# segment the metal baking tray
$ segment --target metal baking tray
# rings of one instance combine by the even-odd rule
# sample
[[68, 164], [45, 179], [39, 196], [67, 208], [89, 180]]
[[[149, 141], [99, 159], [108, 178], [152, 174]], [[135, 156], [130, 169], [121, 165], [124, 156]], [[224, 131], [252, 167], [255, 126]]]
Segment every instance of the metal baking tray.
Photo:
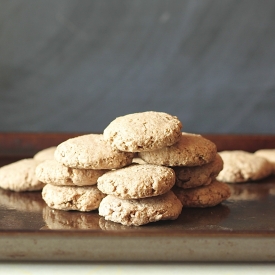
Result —
[[[231, 198], [219, 205], [209, 208], [184, 208], [179, 218], [174, 221], [162, 221], [137, 227], [129, 227], [103, 220], [96, 211], [85, 213], [73, 211], [63, 211], [53, 210], [46, 206], [39, 192], [28, 192], [18, 193], [0, 189], [0, 261], [83, 261], [88, 262], [111, 261], [130, 262], [137, 261], [148, 262], [168, 261], [181, 262], [199, 261], [208, 262], [270, 262], [275, 261], [275, 176], [271, 176], [263, 180], [239, 184], [230, 184], [232, 194]], [[24, 158], [31, 157], [41, 149], [56, 145], [65, 140], [84, 133], [0, 133], [0, 166]], [[275, 136], [271, 135], [202, 135], [216, 143], [218, 151], [227, 150], [242, 150], [253, 152], [258, 149], [275, 148]]]

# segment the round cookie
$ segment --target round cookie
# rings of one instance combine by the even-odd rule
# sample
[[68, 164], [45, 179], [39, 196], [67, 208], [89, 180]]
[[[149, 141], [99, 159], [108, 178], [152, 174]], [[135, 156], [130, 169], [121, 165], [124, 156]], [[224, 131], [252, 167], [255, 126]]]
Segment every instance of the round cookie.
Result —
[[103, 138], [103, 134], [88, 134], [72, 138], [67, 140], [58, 145], [55, 151], [54, 156], [57, 161], [65, 165], [72, 168], [87, 169], [114, 169], [123, 167], [132, 163], [132, 160], [135, 154], [127, 152], [123, 152], [113, 149]]
[[83, 186], [79, 187], [73, 186], [58, 186], [47, 184], [42, 191], [42, 197], [46, 203], [50, 208], [62, 210], [76, 210], [85, 212], [86, 211], [91, 211], [97, 209], [101, 201], [105, 196], [97, 187], [96, 185], [90, 186]]
[[73, 186], [75, 185], [80, 186], [84, 186], [93, 185], [97, 183], [97, 179], [109, 170], [103, 170], [93, 169], [80, 169], [72, 168], [65, 166], [57, 161], [53, 159], [54, 160], [46, 160], [38, 165], [36, 168], [36, 176], [40, 181], [48, 184]]
[[209, 184], [217, 177], [219, 173], [223, 168], [223, 161], [219, 154], [216, 154], [216, 155], [215, 159], [211, 162], [201, 166], [192, 166], [194, 167], [183, 166], [171, 167], [174, 169], [176, 176], [176, 184], [178, 187], [185, 188], [192, 188], [204, 185], [208, 185]]
[[168, 192], [162, 195], [154, 197], [139, 199], [133, 199], [129, 200], [121, 199], [111, 195], [107, 195], [101, 202], [98, 210], [100, 215], [104, 217], [107, 220], [123, 224], [123, 225], [132, 226], [130, 225], [138, 226], [162, 220], [173, 220], [177, 219], [181, 212], [182, 208], [182, 204], [172, 191], [168, 191]]
[[262, 157], [268, 160], [272, 165], [272, 173], [275, 174], [275, 149], [260, 149], [255, 152], [255, 155]]
[[183, 205], [183, 207], [198, 207], [202, 208], [207, 207], [211, 207], [219, 204], [230, 197], [230, 189], [226, 183], [221, 182], [217, 181], [213, 181], [212, 183], [206, 186], [197, 187], [195, 188], [185, 189], [177, 187], [174, 187], [173, 190], [175, 194], [181, 202]]
[[104, 193], [109, 195], [113, 195], [120, 198], [125, 199], [135, 199], [156, 196], [163, 194], [167, 192], [174, 186], [175, 182], [175, 173], [172, 169], [167, 167], [147, 164], [133, 164], [133, 165], [119, 169], [110, 171], [106, 173], [98, 178], [98, 188]]
[[161, 112], [147, 111], [149, 112], [134, 113], [119, 117], [112, 121], [105, 129], [103, 133], [104, 139], [110, 143], [115, 148], [122, 151], [133, 152], [138, 152], [158, 149], [163, 147], [172, 145], [180, 139], [182, 125], [177, 117]]
[[56, 146], [54, 146], [52, 147], [46, 148], [36, 153], [33, 157], [35, 160], [42, 161], [50, 159], [54, 159], [54, 153], [56, 149]]
[[137, 157], [139, 157], [148, 163], [167, 166], [198, 166], [206, 164], [214, 160], [216, 156], [217, 150], [216, 146], [214, 143], [198, 134], [185, 133], [183, 132], [179, 141], [171, 146], [168, 146], [157, 150], [144, 152], [139, 152]]
[[0, 168], [0, 187], [4, 189], [18, 192], [29, 191], [34, 191], [41, 190], [45, 184], [38, 180], [35, 175], [35, 170], [40, 161], [35, 160], [32, 158], [28, 159], [22, 159], [18, 161], [11, 163]]
[[239, 183], [243, 182], [254, 181], [262, 179], [268, 176], [272, 173], [272, 167], [269, 161], [264, 158], [248, 152], [240, 150], [236, 150], [232, 151], [223, 151], [219, 153], [222, 158], [224, 163], [224, 167], [217, 177], [218, 180], [230, 183]]

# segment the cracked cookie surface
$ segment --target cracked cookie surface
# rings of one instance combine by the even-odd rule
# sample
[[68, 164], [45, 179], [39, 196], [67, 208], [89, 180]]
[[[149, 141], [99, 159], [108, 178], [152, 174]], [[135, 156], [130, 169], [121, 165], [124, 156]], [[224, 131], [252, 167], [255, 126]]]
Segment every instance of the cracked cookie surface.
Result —
[[182, 125], [178, 118], [167, 113], [148, 111], [149, 112], [134, 113], [119, 117], [112, 121], [105, 129], [103, 133], [104, 139], [115, 148], [122, 151], [135, 152], [153, 150], [172, 145], [180, 138]]
[[139, 152], [138, 156], [146, 162], [148, 163], [167, 166], [198, 166], [206, 164], [214, 160], [216, 156], [217, 150], [216, 145], [211, 141], [197, 134], [188, 133], [182, 132], [179, 141], [172, 145], [153, 151]]
[[42, 198], [50, 208], [62, 210], [76, 210], [85, 212], [86, 211], [91, 211], [97, 209], [101, 201], [105, 196], [97, 187], [96, 185], [90, 186], [83, 186], [79, 187], [73, 186], [58, 186], [47, 184], [42, 191]]
[[103, 134], [88, 134], [69, 139], [59, 144], [56, 149], [54, 155], [55, 159], [66, 166], [73, 168], [86, 169], [111, 169], [120, 168], [125, 166], [131, 164], [134, 154], [127, 152], [123, 152], [113, 149], [103, 138]]
[[231, 194], [230, 189], [227, 184], [216, 180], [210, 184], [206, 186], [202, 186], [194, 188], [185, 189], [178, 187], [173, 187], [173, 191], [179, 199], [183, 205], [183, 207], [198, 207], [202, 208], [207, 207], [212, 207], [219, 204], [229, 198]]
[[97, 183], [97, 179], [109, 170], [101, 169], [81, 169], [71, 168], [64, 165], [53, 159], [54, 160], [46, 160], [38, 165], [36, 168], [36, 176], [40, 181], [48, 184], [74, 186], [74, 185], [81, 186], [93, 185]]
[[223, 168], [223, 161], [219, 154], [216, 154], [216, 155], [215, 159], [211, 162], [204, 165], [198, 166], [194, 166], [190, 167], [186, 166], [182, 166], [172, 167], [174, 169], [176, 176], [176, 185], [182, 188], [192, 188], [204, 185], [208, 185], [209, 184], [217, 177], [219, 173]]
[[138, 226], [162, 220], [173, 220], [177, 219], [180, 214], [182, 210], [182, 205], [179, 199], [175, 195], [172, 191], [168, 191], [168, 192], [162, 195], [154, 197], [138, 199], [134, 199], [128, 200], [118, 198], [112, 195], [107, 195], [101, 202], [98, 210], [100, 215], [104, 217], [106, 221], [107, 220], [123, 224], [123, 225], [132, 226], [130, 225]]
[[111, 195], [124, 199], [133, 199], [149, 197], [156, 196], [163, 194], [167, 192], [174, 186], [175, 182], [175, 173], [172, 169], [167, 167], [147, 164], [134, 164], [124, 168], [110, 171], [99, 177], [98, 182], [98, 187], [103, 193]]

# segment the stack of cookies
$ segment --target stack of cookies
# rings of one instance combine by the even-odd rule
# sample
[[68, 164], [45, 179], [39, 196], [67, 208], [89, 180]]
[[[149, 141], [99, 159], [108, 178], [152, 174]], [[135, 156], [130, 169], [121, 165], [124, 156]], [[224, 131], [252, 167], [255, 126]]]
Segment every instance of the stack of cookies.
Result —
[[182, 124], [177, 118], [166, 113], [154, 112], [146, 112], [132, 114], [117, 118], [108, 125], [103, 133], [104, 139], [111, 147], [121, 151], [135, 153], [134, 164], [125, 168], [108, 172], [98, 179], [98, 187], [106, 196], [99, 205], [99, 214], [106, 219], [126, 225], [140, 225], [164, 219], [175, 219], [179, 216], [182, 206], [197, 207], [215, 206], [229, 197], [230, 191], [227, 185], [217, 181], [216, 177], [222, 169], [223, 163], [217, 152], [215, 144], [199, 135], [181, 132]]
[[[137, 226], [162, 220], [176, 220], [184, 207], [202, 207], [213, 206], [228, 198], [230, 194], [228, 186], [215, 179], [223, 167], [223, 162], [217, 151], [215, 144], [199, 135], [182, 132], [182, 125], [178, 118], [166, 113], [148, 111], [150, 112], [135, 113], [116, 118], [107, 126], [102, 134], [88, 134], [66, 140], [54, 148], [49, 148], [48, 152], [52, 157], [46, 156], [44, 161], [39, 164], [36, 169], [36, 176], [42, 183], [46, 184], [42, 191], [42, 196], [47, 205], [52, 209], [87, 211], [98, 209], [99, 214], [106, 220], [129, 226], [133, 225]], [[39, 158], [43, 158], [41, 151]]]
[[214, 143], [200, 135], [182, 132], [179, 140], [171, 146], [165, 147], [158, 150], [141, 152], [137, 155], [145, 162], [160, 165], [168, 166], [174, 169], [176, 176], [176, 183], [173, 190], [182, 203], [184, 207], [210, 207], [218, 204], [227, 199], [230, 195], [230, 189], [226, 184], [217, 180], [217, 176], [223, 168], [223, 162]]
[[76, 137], [67, 140], [57, 146], [54, 151], [54, 158], [45, 160], [38, 165], [36, 169], [36, 177], [42, 182], [46, 184], [42, 191], [42, 196], [47, 205], [51, 208], [62, 210], [68, 210], [89, 211], [97, 209], [101, 200], [106, 196], [97, 187], [97, 182], [98, 178], [111, 169], [117, 169], [123, 167], [132, 163], [133, 153], [122, 152], [113, 149], [103, 140], [103, 136], [99, 134], [90, 134]]
[[[175, 183], [175, 173], [172, 168], [153, 164], [141, 164], [135, 163], [124, 168], [111, 171], [106, 173], [98, 179], [98, 187], [106, 196], [99, 205], [99, 214], [107, 220], [120, 223], [124, 225], [133, 225], [137, 226], [161, 220], [174, 220], [180, 215], [182, 208], [182, 204], [171, 190]], [[177, 118], [166, 113], [152, 112], [131, 114], [117, 118], [109, 124], [103, 133], [104, 140], [113, 148], [120, 151], [134, 153], [136, 157], [139, 152], [157, 150], [164, 147], [172, 145], [178, 141], [181, 135], [182, 124]]]

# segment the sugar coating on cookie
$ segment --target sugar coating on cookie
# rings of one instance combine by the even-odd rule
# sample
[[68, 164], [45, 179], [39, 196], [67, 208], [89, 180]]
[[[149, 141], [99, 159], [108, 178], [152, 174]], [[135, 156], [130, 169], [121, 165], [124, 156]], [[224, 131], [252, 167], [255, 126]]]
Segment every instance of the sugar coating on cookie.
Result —
[[58, 186], [47, 184], [42, 191], [42, 197], [46, 203], [50, 208], [69, 211], [67, 210], [87, 211], [91, 211], [97, 209], [101, 201], [105, 196], [97, 187], [96, 185], [90, 186]]
[[176, 176], [176, 185], [182, 188], [192, 188], [204, 185], [208, 185], [209, 184], [217, 177], [219, 173], [223, 168], [223, 161], [219, 154], [218, 155], [217, 153], [215, 158], [212, 162], [199, 166], [183, 166], [171, 167], [174, 169]]
[[135, 152], [154, 150], [171, 145], [178, 141], [181, 135], [182, 124], [177, 117], [166, 113], [161, 112], [147, 111], [149, 112], [134, 113], [119, 117], [112, 121], [105, 129], [103, 133], [104, 139], [108, 142], [115, 148], [122, 151]]
[[29, 191], [34, 191], [41, 190], [45, 184], [37, 179], [35, 174], [35, 170], [40, 161], [35, 160], [32, 158], [27, 159], [22, 159], [18, 161], [11, 163], [0, 168], [0, 187], [4, 189], [18, 192]]
[[250, 181], [254, 181], [262, 179], [268, 176], [272, 173], [272, 166], [269, 161], [264, 158], [252, 153], [240, 150], [235, 150], [231, 151], [223, 151], [219, 153], [222, 158], [224, 163], [224, 167], [217, 177], [218, 180], [230, 183], [238, 183]]
[[275, 174], [275, 149], [260, 149], [255, 152], [255, 155], [262, 157], [266, 159], [271, 163], [273, 168], [272, 169], [272, 173]]
[[42, 161], [50, 159], [54, 159], [54, 153], [56, 149], [56, 146], [51, 146], [53, 147], [49, 147], [37, 152], [33, 157], [33, 158], [37, 160]]
[[168, 192], [162, 195], [154, 197], [138, 199], [134, 199], [128, 200], [118, 198], [112, 195], [107, 195], [101, 202], [98, 210], [100, 215], [104, 217], [107, 220], [123, 224], [123, 225], [132, 226], [130, 225], [138, 226], [162, 220], [173, 220], [177, 219], [180, 214], [182, 210], [182, 204], [172, 191], [168, 191]]
[[202, 208], [207, 207], [212, 207], [219, 204], [224, 201], [230, 197], [230, 189], [227, 184], [216, 180], [210, 184], [206, 186], [202, 186], [194, 188], [185, 189], [174, 186], [173, 191], [179, 199], [183, 205], [183, 207], [198, 207]]
[[125, 166], [131, 164], [134, 154], [127, 152], [123, 152], [113, 149], [103, 138], [103, 134], [88, 134], [69, 139], [59, 144], [56, 149], [54, 155], [55, 159], [66, 166], [73, 168], [86, 169], [111, 169], [120, 168]]
[[162, 166], [146, 164], [134, 164], [124, 168], [110, 171], [98, 178], [98, 187], [103, 193], [111, 195], [124, 199], [132, 199], [143, 198], [161, 195], [167, 192], [174, 186], [175, 182], [175, 172], [170, 168]]
[[179, 141], [172, 145], [153, 151], [139, 152], [137, 157], [139, 157], [148, 163], [167, 166], [198, 166], [206, 164], [214, 160], [216, 156], [217, 150], [216, 145], [211, 141], [205, 138], [198, 134], [187, 133], [183, 132]]
[[36, 176], [40, 181], [48, 184], [74, 186], [74, 185], [81, 186], [93, 185], [97, 183], [98, 178], [110, 170], [100, 169], [82, 169], [72, 168], [68, 167], [57, 161], [54, 159], [52, 160], [46, 160], [38, 165], [36, 168]]

